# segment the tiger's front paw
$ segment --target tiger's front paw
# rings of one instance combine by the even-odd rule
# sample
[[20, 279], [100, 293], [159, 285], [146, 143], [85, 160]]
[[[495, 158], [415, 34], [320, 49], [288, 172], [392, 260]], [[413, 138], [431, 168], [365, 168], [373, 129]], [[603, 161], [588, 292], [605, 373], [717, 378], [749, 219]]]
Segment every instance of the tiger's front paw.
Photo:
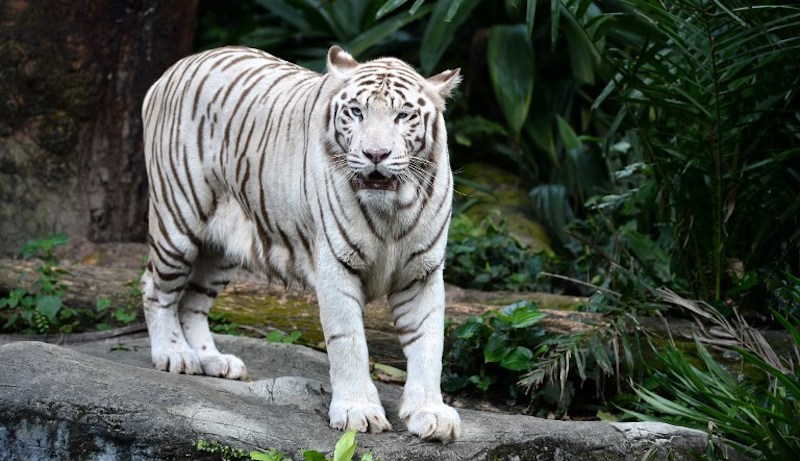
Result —
[[331, 405], [329, 413], [331, 427], [342, 431], [351, 430], [356, 430], [360, 432], [367, 432], [378, 433], [392, 429], [391, 425], [385, 416], [385, 411], [381, 405], [367, 401], [336, 401], [335, 398]]
[[247, 378], [247, 373], [245, 365], [238, 357], [228, 354], [221, 354], [218, 352], [212, 353], [200, 354], [199, 358], [203, 374], [210, 376], [220, 377], [230, 379], [239, 380]]
[[461, 426], [460, 417], [454, 408], [442, 403], [435, 403], [420, 406], [412, 409], [406, 406], [401, 408], [400, 415], [408, 428], [409, 432], [422, 438], [428, 440], [437, 440], [443, 443], [450, 443], [460, 436]]
[[194, 351], [187, 346], [185, 347], [169, 347], [161, 349], [153, 349], [152, 358], [154, 366], [157, 370], [166, 371], [173, 373], [196, 374], [202, 374], [203, 372], [200, 361]]

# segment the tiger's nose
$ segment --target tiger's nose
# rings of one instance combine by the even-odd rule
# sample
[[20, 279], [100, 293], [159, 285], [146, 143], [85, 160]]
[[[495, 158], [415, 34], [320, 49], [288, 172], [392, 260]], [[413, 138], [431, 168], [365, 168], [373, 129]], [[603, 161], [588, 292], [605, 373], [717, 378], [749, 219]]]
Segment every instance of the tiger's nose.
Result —
[[372, 161], [376, 165], [383, 161], [390, 155], [390, 151], [387, 149], [366, 149], [362, 151], [365, 156]]

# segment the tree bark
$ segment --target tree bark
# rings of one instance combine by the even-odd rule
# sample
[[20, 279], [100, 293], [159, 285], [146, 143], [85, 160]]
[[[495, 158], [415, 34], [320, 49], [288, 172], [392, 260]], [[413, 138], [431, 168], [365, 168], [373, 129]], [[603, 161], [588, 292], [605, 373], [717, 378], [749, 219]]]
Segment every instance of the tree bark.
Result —
[[168, 2], [156, 0], [5, 0], [0, 7], [0, 253], [13, 253], [27, 239], [64, 231], [75, 241], [143, 241], [146, 235], [147, 183], [142, 152], [141, 103], [148, 88], [169, 65], [190, 52], [197, 4], [196, 0]]

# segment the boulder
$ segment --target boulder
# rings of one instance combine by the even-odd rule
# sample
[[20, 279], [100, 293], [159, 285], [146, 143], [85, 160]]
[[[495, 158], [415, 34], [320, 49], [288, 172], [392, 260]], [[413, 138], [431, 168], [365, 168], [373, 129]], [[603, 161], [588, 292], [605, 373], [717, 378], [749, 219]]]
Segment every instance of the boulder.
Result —
[[[330, 454], [341, 433], [328, 427], [327, 409], [330, 399], [326, 354], [303, 346], [267, 343], [252, 338], [217, 336], [221, 351], [238, 355], [246, 362], [250, 375], [249, 381], [233, 381], [208, 377], [171, 374], [151, 369], [148, 338], [114, 339], [65, 347], [27, 340], [0, 345], [0, 460], [138, 460], [221, 459], [195, 449], [195, 441], [202, 439], [245, 450], [274, 448], [300, 461], [303, 450], [310, 449]], [[455, 443], [444, 445], [420, 440], [406, 432], [397, 414], [402, 387], [378, 382], [379, 392], [395, 431], [381, 434], [358, 434], [358, 456], [370, 449], [382, 461], [405, 460], [638, 460], [651, 449], [654, 459], [686, 459], [705, 450], [707, 437], [703, 432], [662, 424], [553, 421], [528, 416], [461, 410], [463, 436]]]

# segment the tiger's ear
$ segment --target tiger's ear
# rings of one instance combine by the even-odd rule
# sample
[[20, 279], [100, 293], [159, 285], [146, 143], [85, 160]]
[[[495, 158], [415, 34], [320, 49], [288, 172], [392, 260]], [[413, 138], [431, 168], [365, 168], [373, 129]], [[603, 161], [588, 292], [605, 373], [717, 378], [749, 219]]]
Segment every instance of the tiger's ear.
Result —
[[358, 65], [359, 63], [348, 53], [344, 51], [341, 47], [335, 45], [329, 48], [327, 59], [327, 67], [329, 72], [342, 79], [347, 78]]
[[460, 68], [452, 70], [446, 70], [427, 79], [428, 82], [434, 90], [443, 98], [447, 98], [451, 96], [453, 90], [458, 86], [462, 79], [460, 75]]

